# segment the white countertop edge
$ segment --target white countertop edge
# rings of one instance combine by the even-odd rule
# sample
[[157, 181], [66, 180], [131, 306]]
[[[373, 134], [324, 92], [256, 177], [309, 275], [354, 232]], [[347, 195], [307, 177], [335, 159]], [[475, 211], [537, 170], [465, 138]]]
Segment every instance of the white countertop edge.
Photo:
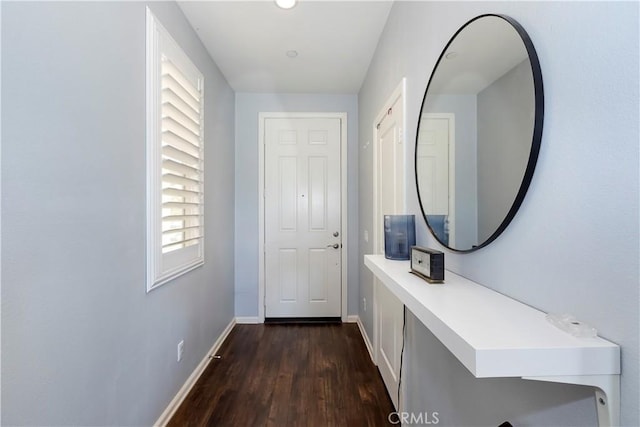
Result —
[[[381, 281], [457, 358], [475, 377], [522, 377], [580, 375], [615, 375], [620, 373], [620, 346], [600, 338], [578, 338], [558, 329], [545, 320], [545, 313], [446, 270], [444, 284], [429, 284], [411, 273], [409, 261], [394, 261], [385, 259], [383, 255], [365, 255], [365, 264]], [[462, 302], [460, 307], [455, 306], [457, 301]], [[478, 317], [469, 319], [469, 313]]]

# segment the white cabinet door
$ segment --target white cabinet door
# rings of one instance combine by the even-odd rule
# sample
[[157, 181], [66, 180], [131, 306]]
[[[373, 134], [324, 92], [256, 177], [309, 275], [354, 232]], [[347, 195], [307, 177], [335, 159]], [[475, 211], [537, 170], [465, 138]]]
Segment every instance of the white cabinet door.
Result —
[[398, 404], [398, 389], [400, 381], [400, 367], [403, 338], [404, 306], [401, 301], [390, 292], [377, 278], [375, 282], [376, 290], [378, 334], [377, 365], [386, 387], [396, 409], [399, 409]]

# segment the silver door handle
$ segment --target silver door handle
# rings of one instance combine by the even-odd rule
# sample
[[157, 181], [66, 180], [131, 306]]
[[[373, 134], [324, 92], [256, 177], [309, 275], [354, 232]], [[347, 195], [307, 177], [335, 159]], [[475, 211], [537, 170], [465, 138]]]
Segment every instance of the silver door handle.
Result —
[[336, 244], [331, 245], [327, 245], [327, 247], [331, 247], [335, 249], [337, 249], [341, 246], [340, 245], [336, 243]]

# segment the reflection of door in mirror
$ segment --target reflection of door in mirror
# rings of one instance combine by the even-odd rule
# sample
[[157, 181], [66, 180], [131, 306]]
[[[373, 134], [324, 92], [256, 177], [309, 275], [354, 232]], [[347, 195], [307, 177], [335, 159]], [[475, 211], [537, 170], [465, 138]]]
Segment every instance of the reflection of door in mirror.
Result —
[[455, 245], [455, 133], [455, 118], [453, 114], [434, 114], [423, 114], [418, 137], [418, 147], [416, 160], [418, 169], [429, 172], [420, 175], [418, 184], [420, 191], [425, 212], [429, 219], [429, 224], [434, 232], [442, 242], [449, 246]]

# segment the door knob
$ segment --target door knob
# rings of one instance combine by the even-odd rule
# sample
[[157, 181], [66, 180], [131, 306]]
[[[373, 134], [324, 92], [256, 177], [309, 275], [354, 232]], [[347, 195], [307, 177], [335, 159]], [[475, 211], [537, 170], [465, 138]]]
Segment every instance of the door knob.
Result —
[[337, 249], [341, 246], [340, 245], [336, 243], [336, 244], [331, 245], [327, 245], [327, 247], [331, 247], [335, 249]]
[[337, 231], [333, 233], [334, 238], [335, 237], [338, 237], [339, 236], [339, 232]]

